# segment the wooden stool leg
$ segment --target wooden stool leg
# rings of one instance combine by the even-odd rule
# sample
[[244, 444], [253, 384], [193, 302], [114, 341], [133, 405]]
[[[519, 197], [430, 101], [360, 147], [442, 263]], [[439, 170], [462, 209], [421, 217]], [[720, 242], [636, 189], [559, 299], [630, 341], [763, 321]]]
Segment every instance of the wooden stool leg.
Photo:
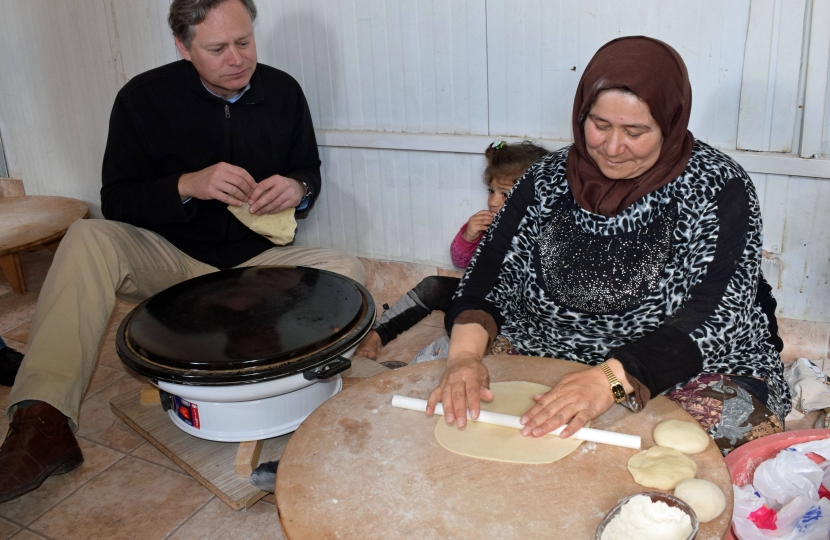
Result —
[[259, 465], [259, 460], [264, 441], [260, 440], [252, 441], [240, 442], [234, 464], [235, 473], [237, 477], [245, 478], [250, 476], [255, 468]]
[[18, 294], [26, 294], [27, 291], [23, 274], [22, 268], [18, 254], [10, 254], [0, 257], [0, 268], [10, 284], [13, 291]]
[[54, 254], [57, 250], [62, 238], [45, 245], [43, 246]]
[[142, 405], [146, 405], [155, 404], [161, 403], [159, 389], [152, 385], [148, 384], [142, 387], [140, 391], [140, 401]]

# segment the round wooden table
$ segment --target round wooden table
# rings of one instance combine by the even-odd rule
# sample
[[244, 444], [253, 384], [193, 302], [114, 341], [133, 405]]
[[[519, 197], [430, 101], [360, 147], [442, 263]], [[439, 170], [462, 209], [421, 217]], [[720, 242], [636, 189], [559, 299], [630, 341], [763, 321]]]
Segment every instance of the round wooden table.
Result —
[[[656, 491], [635, 484], [625, 465], [636, 450], [585, 442], [576, 452], [558, 462], [542, 465], [526, 465], [474, 459], [449, 452], [437, 443], [432, 432], [440, 417], [427, 418], [424, 414], [391, 407], [392, 396], [398, 394], [426, 399], [446, 367], [446, 361], [432, 361], [385, 373], [349, 388], [324, 403], [295, 431], [279, 463], [275, 495], [281, 522], [287, 539], [351, 538], [418, 539], [443, 538], [561, 538], [592, 539], [601, 520], [621, 498], [637, 492]], [[666, 419], [694, 420], [666, 397], [658, 396], [639, 414], [617, 405], [593, 422], [591, 427], [641, 435], [643, 450], [653, 446], [652, 428]], [[525, 380], [551, 386], [566, 373], [586, 368], [581, 364], [551, 359], [495, 355], [484, 359], [493, 381]], [[723, 539], [731, 523], [733, 496], [729, 472], [714, 442], [704, 452], [691, 456], [697, 464], [697, 477], [709, 480], [721, 487], [728, 505], [720, 517], [700, 526], [697, 540]]]
[[26, 286], [18, 254], [43, 247], [55, 251], [61, 239], [74, 221], [89, 217], [89, 210], [85, 203], [71, 198], [48, 196], [22, 196], [24, 197], [0, 198], [0, 269], [8, 280], [14, 292], [21, 294], [26, 294]]

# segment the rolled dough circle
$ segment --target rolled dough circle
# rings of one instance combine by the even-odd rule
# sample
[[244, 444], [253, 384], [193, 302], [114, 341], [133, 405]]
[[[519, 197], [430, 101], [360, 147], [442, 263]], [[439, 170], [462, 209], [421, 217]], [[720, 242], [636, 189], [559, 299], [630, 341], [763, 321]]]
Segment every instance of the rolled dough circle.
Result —
[[[448, 425], [443, 418], [439, 418], [435, 430], [435, 436], [440, 445], [452, 452], [471, 457], [496, 461], [530, 464], [550, 463], [565, 457], [577, 449], [583, 441], [571, 438], [563, 439], [557, 436], [548, 435], [541, 437], [525, 437], [516, 429], [470, 421], [465, 428], [460, 430], [454, 425]], [[495, 397], [490, 403], [482, 402], [480, 406], [483, 410], [521, 416], [535, 404], [533, 396], [549, 391], [550, 387], [544, 385], [522, 381], [492, 383], [490, 387]]]
[[726, 504], [725, 496], [719, 487], [715, 484], [707, 480], [691, 478], [681, 481], [675, 489], [674, 495], [678, 498], [689, 504], [695, 512], [700, 522], [708, 522], [716, 518], [724, 511]]
[[683, 479], [694, 478], [696, 471], [696, 463], [690, 458], [676, 449], [659, 446], [655, 446], [647, 450], [637, 453], [629, 459], [627, 466], [636, 483], [646, 487], [650, 487], [665, 490], [673, 490]]
[[673, 448], [687, 454], [695, 454], [701, 452], [707, 448], [710, 442], [710, 437], [697, 422], [690, 422], [672, 419], [662, 422], [656, 426], [653, 432], [655, 443], [659, 446]]

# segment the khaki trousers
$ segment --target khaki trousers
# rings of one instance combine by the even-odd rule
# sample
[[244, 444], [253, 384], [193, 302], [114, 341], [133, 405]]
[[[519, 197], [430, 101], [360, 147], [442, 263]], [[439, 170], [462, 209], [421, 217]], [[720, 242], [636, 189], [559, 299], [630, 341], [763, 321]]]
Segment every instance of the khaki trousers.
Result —
[[[8, 413], [10, 419], [22, 400], [37, 400], [47, 402], [69, 417], [72, 428], [77, 431], [80, 406], [84, 392], [95, 368], [98, 348], [117, 297], [136, 303], [182, 281], [219, 270], [183, 253], [158, 234], [120, 222], [94, 219], [76, 221], [69, 229], [59, 247], [40, 293], [31, 327], [28, 349], [10, 394]], [[340, 273], [365, 285], [366, 276], [363, 264], [355, 257], [336, 250], [287, 246], [275, 247], [238, 266], [273, 265], [290, 265], [314, 267]]]

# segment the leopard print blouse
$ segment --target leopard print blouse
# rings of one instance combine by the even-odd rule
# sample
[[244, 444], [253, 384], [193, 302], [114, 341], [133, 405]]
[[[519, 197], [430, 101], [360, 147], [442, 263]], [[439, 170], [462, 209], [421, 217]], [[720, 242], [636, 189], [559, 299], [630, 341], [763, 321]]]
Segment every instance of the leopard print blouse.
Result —
[[654, 394], [669, 392], [701, 372], [750, 376], [764, 380], [769, 388], [767, 406], [782, 420], [790, 410], [790, 396], [776, 342], [780, 343], [772, 311], [759, 292], [766, 285], [761, 270], [762, 225], [756, 192], [748, 174], [728, 156], [697, 140], [683, 175], [633, 204], [617, 216], [607, 217], [588, 212], [575, 204], [565, 177], [568, 148], [554, 152], [535, 163], [517, 183], [481, 243], [457, 290], [444, 323], [450, 331], [455, 317], [467, 310], [483, 310], [492, 315], [502, 333], [522, 355], [554, 357], [595, 365], [614, 356]]

